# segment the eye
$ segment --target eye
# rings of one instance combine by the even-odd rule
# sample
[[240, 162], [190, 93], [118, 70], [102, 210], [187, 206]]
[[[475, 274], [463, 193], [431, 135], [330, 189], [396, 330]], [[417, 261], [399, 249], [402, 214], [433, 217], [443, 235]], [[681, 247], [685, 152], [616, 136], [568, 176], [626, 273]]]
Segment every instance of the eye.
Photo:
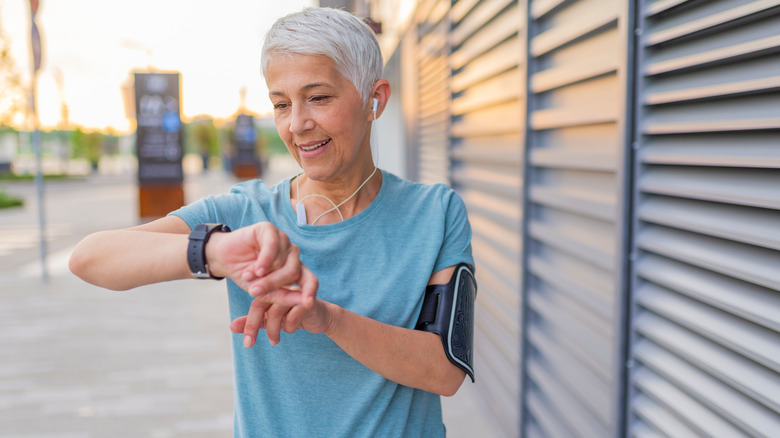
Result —
[[316, 95], [318, 96], [313, 96], [309, 98], [310, 101], [315, 102], [323, 102], [327, 101], [330, 97], [331, 96], [320, 95]]
[[274, 107], [275, 110], [282, 110], [287, 108], [288, 104], [285, 102], [277, 102], [279, 103], [275, 103], [273, 107]]

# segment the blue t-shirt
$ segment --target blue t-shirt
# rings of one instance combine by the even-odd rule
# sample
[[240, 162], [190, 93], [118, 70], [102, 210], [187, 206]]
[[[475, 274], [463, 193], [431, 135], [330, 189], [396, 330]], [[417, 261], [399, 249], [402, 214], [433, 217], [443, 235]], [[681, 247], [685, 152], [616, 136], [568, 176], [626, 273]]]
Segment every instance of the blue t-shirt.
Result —
[[[290, 200], [290, 178], [269, 188], [257, 179], [235, 185], [228, 194], [207, 197], [171, 213], [184, 219], [191, 228], [200, 223], [214, 222], [226, 224], [233, 230], [266, 220], [287, 234], [292, 242], [300, 247], [302, 261], [319, 279], [318, 297], [380, 322], [413, 329], [419, 315], [426, 285], [433, 273], [461, 262], [472, 264], [470, 228], [463, 200], [445, 184], [426, 185], [409, 182], [383, 171], [382, 187], [372, 203], [357, 215], [337, 223], [322, 225], [299, 225]], [[348, 355], [326, 336], [300, 330], [292, 334], [281, 332], [281, 343], [272, 347], [260, 332], [255, 347], [245, 349], [241, 334], [233, 335], [235, 423], [235, 437], [439, 437], [445, 435], [439, 395], [397, 384], [372, 371]], [[252, 298], [232, 281], [227, 280], [231, 319], [247, 314]]]

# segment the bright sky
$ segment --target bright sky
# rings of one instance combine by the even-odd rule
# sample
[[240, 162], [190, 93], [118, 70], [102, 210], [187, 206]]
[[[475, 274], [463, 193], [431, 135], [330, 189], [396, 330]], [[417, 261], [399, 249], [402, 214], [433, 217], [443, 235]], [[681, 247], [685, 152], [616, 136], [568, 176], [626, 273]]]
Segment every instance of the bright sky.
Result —
[[[159, 70], [182, 72], [182, 117], [187, 118], [202, 114], [223, 118], [233, 115], [240, 106], [240, 89], [246, 88], [246, 105], [249, 110], [260, 114], [272, 111], [264, 81], [260, 72], [260, 50], [264, 34], [276, 18], [314, 4], [314, 0], [146, 0], [120, 1], [93, 0], [41, 0], [36, 21], [42, 34], [43, 60], [38, 83], [38, 109], [42, 127], [53, 126], [59, 122], [61, 102], [55, 77], [61, 70], [65, 101], [68, 105], [71, 124], [98, 129], [112, 127], [120, 131], [129, 131], [132, 126], [126, 117], [121, 89], [133, 70], [145, 70], [150, 65]], [[27, 84], [30, 76], [29, 0], [0, 0], [0, 16], [3, 32], [11, 40], [13, 57]]]

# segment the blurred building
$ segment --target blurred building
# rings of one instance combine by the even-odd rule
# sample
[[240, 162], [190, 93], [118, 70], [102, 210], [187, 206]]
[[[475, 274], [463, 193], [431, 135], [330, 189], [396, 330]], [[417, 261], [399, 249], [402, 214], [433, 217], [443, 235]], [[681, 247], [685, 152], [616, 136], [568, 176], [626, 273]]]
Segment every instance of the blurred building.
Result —
[[780, 2], [747, 0], [556, 0], [364, 1], [321, 2], [323, 6], [345, 7], [382, 25], [381, 42], [394, 95], [387, 113], [379, 120], [380, 148], [392, 152], [380, 165], [413, 180], [448, 183], [462, 195], [469, 209], [479, 285], [475, 365], [482, 402], [503, 436], [553, 437], [688, 436], [777, 436], [780, 430], [780, 107]]

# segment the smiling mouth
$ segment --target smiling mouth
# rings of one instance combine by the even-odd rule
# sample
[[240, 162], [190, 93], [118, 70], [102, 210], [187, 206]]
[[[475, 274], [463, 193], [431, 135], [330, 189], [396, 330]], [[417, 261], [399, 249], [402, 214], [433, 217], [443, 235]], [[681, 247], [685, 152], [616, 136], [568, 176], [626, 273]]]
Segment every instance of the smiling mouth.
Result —
[[331, 141], [331, 139], [327, 139], [327, 140], [312, 145], [304, 146], [299, 146], [299, 148], [306, 152], [310, 152], [315, 150], [327, 144]]

